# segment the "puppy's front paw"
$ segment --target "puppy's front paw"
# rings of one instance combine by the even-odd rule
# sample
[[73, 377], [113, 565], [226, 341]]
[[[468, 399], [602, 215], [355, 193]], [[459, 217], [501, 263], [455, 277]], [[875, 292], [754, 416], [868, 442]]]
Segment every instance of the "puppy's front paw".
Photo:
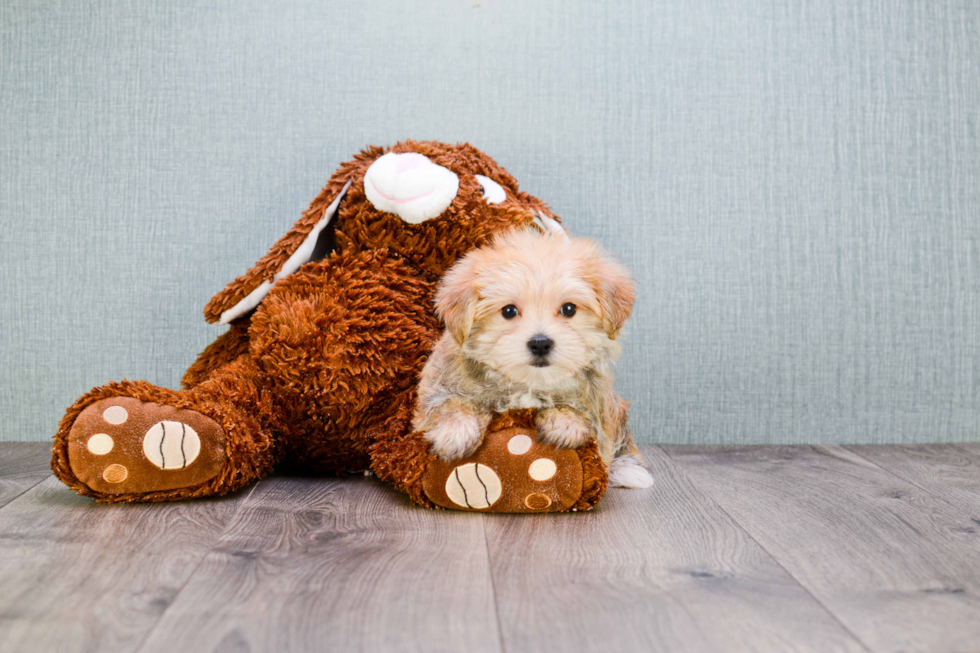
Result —
[[549, 409], [538, 412], [535, 419], [539, 437], [545, 442], [561, 448], [578, 448], [586, 444], [592, 436], [592, 429], [586, 420], [573, 411], [558, 409]]
[[474, 453], [481, 443], [486, 422], [475, 415], [458, 413], [441, 422], [425, 434], [426, 440], [430, 443], [432, 452], [445, 461], [453, 461], [468, 457]]

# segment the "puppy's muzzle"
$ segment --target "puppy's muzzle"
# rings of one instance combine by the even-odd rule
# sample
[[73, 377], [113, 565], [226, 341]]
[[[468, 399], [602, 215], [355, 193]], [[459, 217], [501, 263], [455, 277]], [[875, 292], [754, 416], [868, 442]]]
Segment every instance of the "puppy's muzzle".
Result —
[[545, 367], [549, 365], [547, 358], [554, 346], [554, 341], [550, 338], [542, 334], [534, 335], [528, 342], [527, 346], [534, 358], [532, 365], [536, 367]]

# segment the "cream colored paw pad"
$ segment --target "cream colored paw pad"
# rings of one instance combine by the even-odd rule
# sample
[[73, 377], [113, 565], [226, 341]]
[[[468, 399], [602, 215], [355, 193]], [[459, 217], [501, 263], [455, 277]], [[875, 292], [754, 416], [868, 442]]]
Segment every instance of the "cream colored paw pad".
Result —
[[108, 423], [114, 425], [119, 425], [125, 423], [129, 417], [127, 410], [121, 406], [111, 406], [103, 412], [103, 419]]
[[508, 450], [511, 454], [518, 455], [522, 455], [528, 452], [532, 445], [532, 439], [528, 436], [521, 433], [510, 438], [507, 445]]
[[501, 481], [495, 472], [488, 466], [477, 463], [468, 463], [455, 468], [447, 479], [445, 488], [446, 494], [456, 505], [477, 509], [484, 509], [490, 507], [500, 498], [502, 491]]
[[181, 422], [173, 421], [161, 421], [151, 427], [143, 437], [143, 452], [146, 458], [155, 466], [164, 470], [177, 470], [187, 468], [198, 456], [201, 449], [201, 441], [196, 431], [190, 426]]
[[556, 464], [553, 460], [546, 458], [540, 458], [532, 462], [527, 472], [531, 478], [537, 481], [545, 481], [551, 479], [555, 474], [557, 470]]
[[86, 444], [88, 451], [93, 454], [99, 456], [108, 454], [114, 448], [114, 441], [108, 434], [102, 433], [96, 433], [89, 438]]

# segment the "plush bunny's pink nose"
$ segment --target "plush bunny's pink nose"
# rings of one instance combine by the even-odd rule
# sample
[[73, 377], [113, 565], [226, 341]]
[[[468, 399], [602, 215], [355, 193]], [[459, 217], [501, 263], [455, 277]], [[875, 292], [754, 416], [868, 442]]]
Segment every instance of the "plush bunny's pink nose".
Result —
[[365, 193], [369, 201], [379, 210], [395, 214], [405, 221], [414, 224], [437, 217], [449, 206], [457, 194], [459, 181], [457, 175], [446, 168], [436, 164], [422, 154], [414, 153], [388, 153], [376, 160], [367, 170], [364, 180]]

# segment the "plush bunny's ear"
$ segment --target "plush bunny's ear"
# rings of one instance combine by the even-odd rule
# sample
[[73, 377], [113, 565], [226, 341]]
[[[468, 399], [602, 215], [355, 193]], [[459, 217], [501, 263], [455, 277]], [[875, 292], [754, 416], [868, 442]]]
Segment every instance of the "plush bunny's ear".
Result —
[[546, 234], [558, 234], [567, 235], [567, 233], [558, 221], [548, 216], [541, 212], [535, 211], [532, 225], [541, 231]]
[[[247, 314], [258, 306], [278, 280], [296, 271], [313, 257], [319, 237], [334, 217], [341, 202], [352, 182], [349, 178], [338, 191], [339, 181], [330, 183], [299, 220], [248, 273], [238, 278], [210, 300], [205, 309], [205, 316], [208, 322], [227, 324]], [[325, 202], [331, 195], [334, 199], [324, 207]]]

